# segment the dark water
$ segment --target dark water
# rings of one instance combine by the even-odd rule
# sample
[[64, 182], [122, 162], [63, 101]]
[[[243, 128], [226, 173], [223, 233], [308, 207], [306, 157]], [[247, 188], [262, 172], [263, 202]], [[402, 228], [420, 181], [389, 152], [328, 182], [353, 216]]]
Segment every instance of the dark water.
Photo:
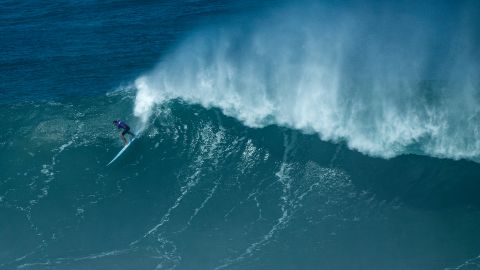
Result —
[[[261, 2], [248, 1], [118, 2], [75, 1], [52, 3], [1, 1], [0, 6], [0, 117], [0, 269], [478, 269], [480, 264], [480, 110], [478, 35], [478, 5], [474, 2], [358, 2]], [[123, 146], [111, 122], [118, 117], [126, 120], [141, 137], [110, 167], [105, 166]]]

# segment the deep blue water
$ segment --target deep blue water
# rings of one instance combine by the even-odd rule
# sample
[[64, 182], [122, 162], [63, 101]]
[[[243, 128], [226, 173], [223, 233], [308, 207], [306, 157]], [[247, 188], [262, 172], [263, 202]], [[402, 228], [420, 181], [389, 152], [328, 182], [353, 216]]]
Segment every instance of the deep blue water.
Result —
[[236, 3], [232, 1], [141, 1], [137, 2], [109, 1], [66, 1], [59, 3], [42, 3], [35, 1], [2, 1], [2, 7], [0, 11], [2, 36], [0, 42], [3, 53], [0, 57], [1, 64], [1, 100], [23, 99], [54, 98], [71, 95], [101, 94], [116, 88], [123, 83], [129, 83], [140, 74], [152, 68], [167, 51], [172, 49], [185, 35], [199, 24], [239, 11], [261, 5], [246, 1]]
[[[134, 1], [66, 1], [59, 3], [0, 1], [0, 224], [0, 269], [425, 269], [480, 269], [480, 56], [480, 6], [474, 1], [395, 1]], [[139, 137], [113, 165], [105, 166], [123, 146], [111, 120], [121, 118], [130, 124]]]

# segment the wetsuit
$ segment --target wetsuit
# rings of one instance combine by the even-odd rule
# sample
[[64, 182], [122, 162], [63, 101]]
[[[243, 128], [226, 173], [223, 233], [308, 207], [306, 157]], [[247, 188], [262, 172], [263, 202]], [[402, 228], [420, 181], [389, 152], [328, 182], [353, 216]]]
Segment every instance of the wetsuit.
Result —
[[126, 133], [133, 135], [131, 136], [135, 136], [131, 131], [130, 133], [130, 128], [127, 124], [122, 121], [117, 121], [116, 123], [115, 121], [115, 126], [119, 129], [123, 129], [122, 135], [128, 134]]

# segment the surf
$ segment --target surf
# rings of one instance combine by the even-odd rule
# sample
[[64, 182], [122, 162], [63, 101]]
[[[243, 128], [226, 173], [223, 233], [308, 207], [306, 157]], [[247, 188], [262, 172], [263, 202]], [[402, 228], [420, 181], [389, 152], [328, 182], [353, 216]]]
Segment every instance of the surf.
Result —
[[[172, 52], [163, 56], [156, 68], [137, 78], [134, 113], [146, 123], [157, 105], [178, 98], [192, 104], [220, 108], [224, 114], [234, 117], [250, 127], [262, 127], [272, 124], [289, 127], [318, 135], [324, 141], [345, 142], [350, 148], [372, 156], [387, 158], [412, 153], [444, 158], [479, 160], [480, 154], [479, 67], [473, 49], [479, 40], [475, 31], [478, 27], [476, 16], [468, 13], [469, 2], [459, 8], [448, 10], [449, 6], [444, 2], [438, 5], [436, 11], [428, 11], [425, 4], [412, 4], [413, 13], [404, 13], [405, 4], [377, 5], [370, 3], [369, 8], [380, 9], [378, 14], [366, 11], [356, 4], [349, 6], [325, 5], [304, 1], [301, 5], [291, 4], [267, 12], [259, 19], [253, 19], [241, 25], [235, 21], [203, 27], [192, 33]], [[434, 23], [441, 20], [442, 12], [452, 12], [453, 22], [433, 27]]]
[[[172, 1], [168, 4], [149, 1], [130, 3], [83, 3], [10, 5], [3, 13], [6, 51], [4, 93], [0, 93], [0, 165], [0, 269], [53, 269], [329, 269], [462, 269], [479, 262], [480, 222], [480, 163], [453, 158], [464, 156], [468, 158], [475, 152], [477, 90], [475, 53], [477, 28], [474, 1], [435, 1], [384, 3], [380, 1], [332, 1], [322, 4], [304, 1], [283, 5], [276, 1], [262, 1], [266, 8], [255, 6], [259, 1]], [[122, 118], [142, 137], [110, 167], [104, 166], [124, 145], [111, 120]], [[445, 159], [425, 150], [430, 143], [435, 150], [445, 147]], [[158, 67], [146, 72], [159, 59]], [[208, 16], [208, 25], [198, 23]], [[133, 87], [128, 84], [138, 77]]]

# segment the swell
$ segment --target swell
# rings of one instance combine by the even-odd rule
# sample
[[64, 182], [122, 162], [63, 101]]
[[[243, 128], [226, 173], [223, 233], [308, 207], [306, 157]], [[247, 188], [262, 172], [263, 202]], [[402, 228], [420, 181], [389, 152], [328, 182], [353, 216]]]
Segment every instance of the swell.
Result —
[[[23, 235], [19, 238], [9, 237], [0, 243], [0, 250], [9, 250], [0, 256], [0, 269], [23, 268], [96, 268], [127, 267], [192, 269], [199, 265], [210, 269], [263, 268], [290, 269], [290, 263], [308, 262], [336, 269], [356, 268], [346, 260], [336, 261], [328, 258], [329, 252], [340, 253], [347, 245], [352, 250], [348, 254], [378, 255], [377, 245], [389, 246], [381, 256], [390, 259], [388, 263], [409, 268], [411, 260], [439, 268], [446, 263], [433, 260], [437, 255], [460, 260], [467, 256], [440, 251], [414, 258], [405, 250], [411, 250], [411, 241], [437, 242], [424, 238], [416, 225], [414, 229], [402, 227], [390, 234], [399, 212], [414, 223], [419, 222], [428, 230], [441, 227], [445, 215], [453, 215], [453, 225], [439, 231], [437, 236], [449, 234], [449, 245], [471, 253], [476, 251], [476, 245], [463, 247], [464, 241], [447, 231], [464, 229], [477, 238], [475, 218], [471, 224], [474, 229], [460, 225], [472, 210], [444, 214], [444, 209], [478, 209], [480, 202], [477, 195], [480, 190], [477, 179], [480, 167], [474, 162], [443, 160], [421, 156], [407, 155], [389, 160], [367, 157], [340, 144], [327, 143], [312, 135], [274, 125], [262, 128], [248, 128], [234, 118], [227, 117], [217, 109], [208, 109], [176, 100], [164, 103], [155, 109], [139, 140], [111, 167], [104, 166], [122, 146], [110, 120], [129, 111], [134, 102], [133, 91], [120, 91], [104, 96], [53, 103], [34, 103], [6, 107], [2, 125], [9, 128], [1, 136], [1, 161], [5, 166], [0, 173], [0, 212], [13, 226], [0, 225], [8, 230], [8, 235]], [[363, 228], [372, 238], [358, 250], [350, 237], [336, 237], [351, 233], [349, 228]], [[392, 244], [383, 242], [408, 229], [407, 249], [401, 239]], [[369, 228], [383, 228], [383, 221], [389, 229], [374, 234]], [[288, 254], [289, 263], [275, 254]], [[388, 255], [393, 248], [398, 255], [394, 258]], [[419, 245], [414, 247], [417, 252], [425, 246]], [[131, 115], [127, 122], [135, 123]]]
[[[309, 133], [316, 133], [324, 140], [336, 142], [343, 141], [351, 148], [373, 156], [389, 158], [404, 154], [413, 153], [445, 158], [478, 160], [480, 153], [480, 126], [479, 61], [475, 48], [479, 44], [478, 18], [475, 14], [476, 3], [462, 2], [454, 6], [446, 2], [417, 4], [402, 2], [394, 4], [364, 3], [369, 9], [361, 7], [360, 2], [352, 1], [351, 5], [323, 5], [305, 1], [298, 5], [288, 5], [253, 16], [245, 15], [241, 24], [238, 19], [219, 25], [210, 25], [194, 32], [170, 54], [166, 55], [154, 70], [138, 78], [135, 83], [137, 90], [134, 113], [146, 123], [156, 105], [177, 98], [206, 107], [220, 108], [224, 114], [235, 117], [250, 127], [261, 127], [273, 124], [290, 127]], [[442, 17], [448, 17], [448, 23], [442, 23]]]

